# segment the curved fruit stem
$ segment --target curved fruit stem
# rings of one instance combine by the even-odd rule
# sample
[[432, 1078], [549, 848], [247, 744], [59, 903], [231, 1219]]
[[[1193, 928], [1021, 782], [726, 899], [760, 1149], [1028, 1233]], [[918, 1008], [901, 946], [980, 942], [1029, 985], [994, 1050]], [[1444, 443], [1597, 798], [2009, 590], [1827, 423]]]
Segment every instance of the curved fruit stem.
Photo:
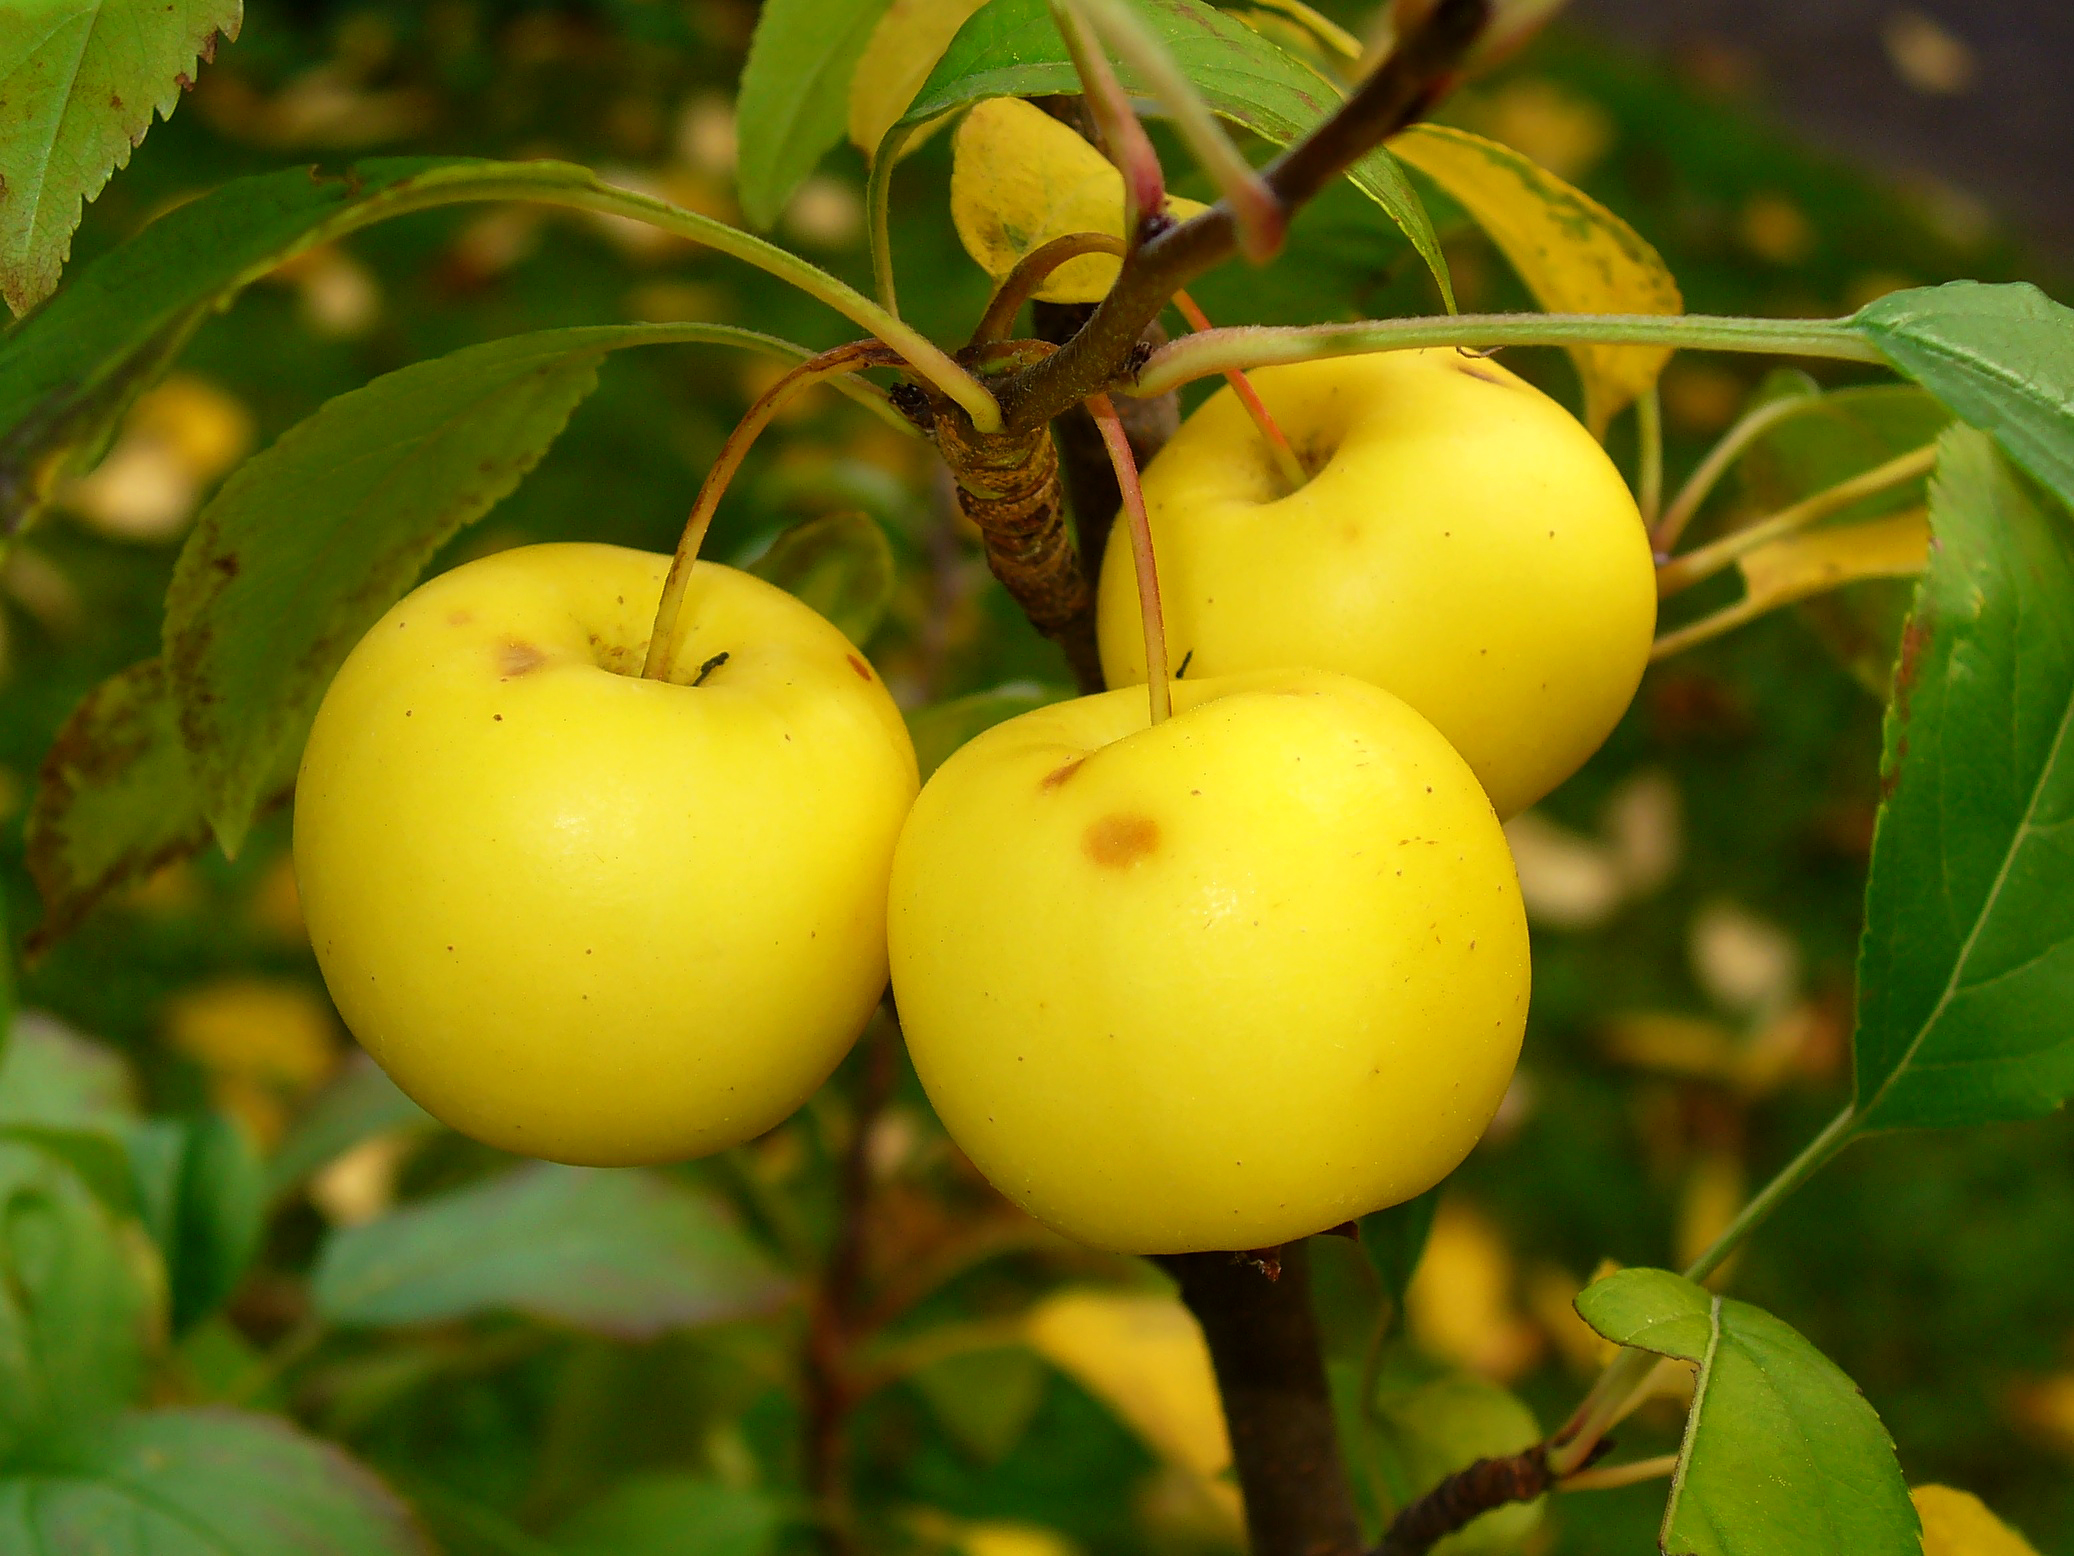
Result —
[[1006, 339], [1019, 311], [1056, 269], [1076, 258], [1095, 253], [1123, 256], [1127, 248], [1121, 240], [1101, 232], [1080, 232], [1054, 238], [1023, 256], [1001, 281], [972, 335], [971, 346], [980, 347]]
[[1520, 314], [1432, 316], [1298, 327], [1225, 328], [1176, 341], [1154, 353], [1128, 389], [1133, 394], [1161, 393], [1212, 373], [1380, 351], [1447, 346], [1630, 344], [1813, 357], [1881, 364], [1886, 360], [1844, 320], [1819, 321], [1692, 315]]
[[702, 484], [676, 550], [660, 599], [641, 676], [647, 679], [668, 680], [680, 650], [686, 625], [682, 607], [698, 554], [722, 496], [758, 435], [788, 404], [807, 389], [832, 378], [872, 366], [894, 365], [900, 357], [875, 340], [841, 346], [812, 358], [788, 372], [753, 404], [730, 435]]
[[895, 319], [899, 318], [890, 237], [890, 189], [892, 176], [908, 144], [917, 131], [911, 126], [896, 126], [886, 134], [873, 156], [866, 189], [867, 231], [874, 278], [874, 290], [880, 307]]
[[[1232, 368], [1224, 376], [1260, 432], [1269, 449], [1271, 460], [1288, 491], [1293, 492], [1307, 483], [1308, 474], [1282, 430], [1243, 371]], [[1173, 302], [1195, 332], [1207, 331], [1214, 327], [1186, 291], [1176, 291]]]
[[1657, 523], [1652, 538], [1656, 551], [1667, 555], [1727, 471], [1757, 439], [1780, 423], [1822, 402], [1820, 396], [1811, 394], [1774, 399], [1742, 416], [1717, 442], [1694, 471]]
[[1624, 1464], [1584, 1470], [1558, 1483], [1555, 1489], [1567, 1492], [1616, 1489], [1670, 1476], [1675, 1470], [1680, 1456], [1674, 1453]]
[[1936, 464], [1937, 450], [1935, 444], [1923, 446], [1812, 495], [1768, 517], [1737, 530], [1713, 542], [1660, 564], [1657, 570], [1658, 596], [1665, 599], [1726, 569], [1751, 552], [1845, 510], [1871, 496], [1928, 476]]
[[1089, 398], [1087, 405], [1100, 430], [1116, 473], [1131, 541], [1144, 637], [1151, 726], [1157, 726], [1171, 715], [1171, 684], [1161, 601], [1152, 538], [1136, 464], [1121, 421], [1107, 396], [1097, 395]]

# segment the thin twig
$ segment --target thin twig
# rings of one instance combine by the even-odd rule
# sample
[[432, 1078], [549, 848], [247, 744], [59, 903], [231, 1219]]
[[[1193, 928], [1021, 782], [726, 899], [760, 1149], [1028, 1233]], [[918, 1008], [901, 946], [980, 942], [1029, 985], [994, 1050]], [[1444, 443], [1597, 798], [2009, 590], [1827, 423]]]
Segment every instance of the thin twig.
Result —
[[1124, 242], [1110, 235], [1096, 232], [1062, 234], [1024, 255], [1001, 281], [973, 333], [971, 344], [980, 347], [1006, 338], [1021, 307], [1038, 291], [1053, 271], [1076, 258], [1096, 252], [1120, 257], [1127, 251]]
[[[1244, 372], [1234, 368], [1223, 375], [1268, 445], [1270, 457], [1287, 491], [1295, 491], [1306, 483], [1308, 475], [1287, 437]], [[1196, 332], [1206, 331], [1214, 327], [1186, 291], [1176, 291], [1173, 303]]]
[[1666, 1477], [1675, 1472], [1680, 1455], [1673, 1453], [1628, 1463], [1585, 1470], [1557, 1483], [1555, 1489], [1565, 1492], [1577, 1492], [1616, 1489]]
[[1728, 568], [1749, 553], [1850, 508], [1867, 498], [1925, 477], [1935, 466], [1938, 451], [1933, 443], [1911, 451], [1814, 494], [1762, 520], [1736, 530], [1718, 540], [1660, 564], [1657, 570], [1658, 598], [1667, 598]]
[[1134, 243], [1146, 218], [1162, 214], [1166, 203], [1164, 174], [1156, 152], [1078, 0], [1051, 0], [1051, 10], [1083, 88], [1084, 100], [1106, 155], [1122, 176], [1124, 193], [1124, 231]]
[[1658, 553], [1668, 554], [1726, 472], [1757, 439], [1783, 421], [1821, 402], [1817, 394], [1771, 400], [1744, 415], [1722, 436], [1698, 466], [1657, 523], [1652, 539]]
[[1637, 398], [1635, 403], [1638, 441], [1638, 474], [1637, 491], [1638, 505], [1645, 527], [1654, 525], [1661, 505], [1664, 474], [1661, 398], [1657, 384], [1653, 382]]

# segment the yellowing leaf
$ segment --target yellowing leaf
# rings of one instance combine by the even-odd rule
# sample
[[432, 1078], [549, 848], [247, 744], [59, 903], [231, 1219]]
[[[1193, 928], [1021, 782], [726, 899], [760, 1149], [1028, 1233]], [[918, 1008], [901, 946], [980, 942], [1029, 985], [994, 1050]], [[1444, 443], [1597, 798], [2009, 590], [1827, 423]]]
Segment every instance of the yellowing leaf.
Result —
[[125, 419], [122, 432], [110, 452], [92, 472], [62, 489], [59, 502], [88, 526], [110, 537], [143, 541], [169, 540], [183, 531], [194, 516], [208, 487], [245, 456], [255, 436], [252, 416], [239, 401], [203, 379], [181, 373], [142, 394]]
[[1750, 552], [1739, 560], [1750, 608], [1760, 611], [1812, 596], [1847, 583], [1866, 579], [1908, 577], [1922, 572], [1927, 563], [1930, 534], [1926, 511], [1916, 509], [1871, 521], [1810, 531], [1784, 538]]
[[894, 0], [872, 34], [851, 81], [847, 129], [852, 142], [869, 157], [875, 154], [887, 131], [900, 119], [960, 28], [987, 0]]
[[1428, 1350], [1465, 1368], [1504, 1383], [1522, 1375], [1540, 1358], [1544, 1336], [1520, 1311], [1515, 1296], [1515, 1271], [1511, 1255], [1495, 1227], [1481, 1214], [1454, 1196], [1442, 1200], [1416, 1276], [1406, 1294], [1408, 1327]]
[[975, 1523], [966, 1525], [957, 1541], [957, 1548], [965, 1556], [1079, 1556], [1080, 1547], [1054, 1531], [1034, 1525], [998, 1521]]
[[1206, 1479], [1219, 1475], [1231, 1462], [1229, 1440], [1208, 1349], [1197, 1323], [1177, 1299], [1161, 1296], [1082, 1290], [1058, 1293], [1039, 1303], [1026, 1318], [1028, 1344], [1108, 1407], [1161, 1456]]
[[1922, 1556], [2038, 1556], [2033, 1546], [2015, 1531], [2000, 1521], [1977, 1497], [1967, 1492], [1938, 1484], [1914, 1487], [1910, 1495], [1922, 1524]]
[[327, 1003], [302, 984], [233, 977], [178, 995], [167, 1007], [166, 1032], [168, 1044], [210, 1072], [212, 1101], [246, 1124], [262, 1142], [271, 1145], [285, 1129], [290, 1101], [309, 1093], [331, 1073], [339, 1054], [337, 1026]]
[[[950, 209], [960, 238], [971, 257], [999, 282], [1027, 254], [1056, 238], [1078, 232], [1098, 232], [1122, 238], [1124, 196], [1121, 176], [1102, 154], [1072, 129], [1020, 98], [993, 98], [973, 107], [954, 135]], [[1043, 301], [1076, 303], [1098, 301], [1114, 284], [1120, 261], [1107, 255], [1084, 255], [1058, 267], [1034, 295]], [[1194, 202], [1170, 197], [1167, 212], [1183, 220], [1206, 208]]]
[[[1542, 307], [1551, 312], [1677, 314], [1684, 308], [1677, 284], [1657, 252], [1614, 213], [1512, 149], [1466, 131], [1421, 123], [1390, 140], [1389, 148], [1398, 158], [1430, 178], [1465, 209], [1504, 254]], [[1661, 347], [1587, 345], [1569, 348], [1584, 386], [1586, 422], [1600, 435], [1615, 414], [1654, 384], [1671, 352]]]

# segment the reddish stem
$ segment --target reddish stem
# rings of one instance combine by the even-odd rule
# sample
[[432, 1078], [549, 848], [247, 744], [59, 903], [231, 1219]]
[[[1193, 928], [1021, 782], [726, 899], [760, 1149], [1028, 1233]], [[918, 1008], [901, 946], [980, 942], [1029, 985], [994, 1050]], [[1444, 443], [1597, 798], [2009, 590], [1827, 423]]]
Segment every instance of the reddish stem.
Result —
[[790, 370], [758, 399], [733, 430], [703, 482], [679, 542], [661, 595], [642, 672], [643, 678], [667, 680], [677, 660], [685, 629], [683, 603], [699, 552], [718, 505], [756, 438], [787, 405], [805, 390], [829, 379], [868, 367], [897, 364], [903, 359], [877, 340], [855, 342], [818, 355]]
[[[1300, 459], [1245, 373], [1238, 369], [1230, 369], [1223, 374], [1267, 443], [1278, 471], [1291, 491], [1304, 485], [1308, 477]], [[1203, 332], [1213, 328], [1212, 322], [1185, 291], [1177, 291], [1172, 300], [1194, 332]]]
[[1162, 609], [1152, 537], [1135, 458], [1116, 410], [1106, 394], [1091, 395], [1086, 403], [1099, 428], [1117, 476], [1130, 535], [1143, 624], [1151, 725], [1156, 726], [1171, 715], [1171, 689]]

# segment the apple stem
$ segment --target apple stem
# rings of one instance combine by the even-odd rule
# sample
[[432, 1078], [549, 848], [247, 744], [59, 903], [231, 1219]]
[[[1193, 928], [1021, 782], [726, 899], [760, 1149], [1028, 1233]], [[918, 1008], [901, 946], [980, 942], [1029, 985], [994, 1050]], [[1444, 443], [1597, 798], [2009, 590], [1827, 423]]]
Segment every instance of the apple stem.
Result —
[[1661, 399], [1657, 384], [1653, 383], [1636, 398], [1638, 457], [1637, 502], [1645, 528], [1654, 528], [1661, 508], [1664, 479], [1664, 454]]
[[1657, 552], [1668, 555], [1730, 467], [1765, 433], [1783, 421], [1822, 403], [1820, 394], [1810, 393], [1775, 398], [1748, 412], [1727, 431], [1703, 459], [1657, 522], [1651, 539]]
[[1051, 0], [1050, 10], [1084, 90], [1084, 99], [1108, 158], [1121, 174], [1124, 188], [1124, 230], [1135, 242], [1146, 219], [1163, 213], [1166, 201], [1163, 171], [1158, 156], [1087, 17], [1075, 0]]
[[1143, 625], [1151, 724], [1155, 727], [1171, 715], [1171, 690], [1163, 617], [1152, 537], [1135, 459], [1121, 421], [1107, 394], [1090, 395], [1086, 403], [1099, 428], [1117, 476], [1130, 536]]
[[902, 358], [877, 340], [855, 342], [817, 355], [789, 371], [759, 397], [732, 431], [701, 486], [679, 542], [661, 594], [641, 675], [644, 679], [670, 680], [688, 626], [682, 608], [698, 555], [720, 501], [758, 435], [796, 397], [818, 383], [868, 367], [901, 364]]
[[[1273, 463], [1288, 491], [1293, 492], [1307, 483], [1308, 474], [1286, 436], [1243, 371], [1234, 367], [1223, 374], [1251, 417], [1266, 443]], [[1176, 291], [1172, 301], [1196, 333], [1214, 328], [1207, 316], [1185, 291]]]
[[1002, 280], [972, 336], [971, 346], [989, 345], [1006, 338], [1019, 311], [1053, 271], [1073, 259], [1092, 253], [1103, 253], [1121, 257], [1127, 250], [1122, 241], [1106, 233], [1081, 232], [1055, 238], [1024, 255]]

